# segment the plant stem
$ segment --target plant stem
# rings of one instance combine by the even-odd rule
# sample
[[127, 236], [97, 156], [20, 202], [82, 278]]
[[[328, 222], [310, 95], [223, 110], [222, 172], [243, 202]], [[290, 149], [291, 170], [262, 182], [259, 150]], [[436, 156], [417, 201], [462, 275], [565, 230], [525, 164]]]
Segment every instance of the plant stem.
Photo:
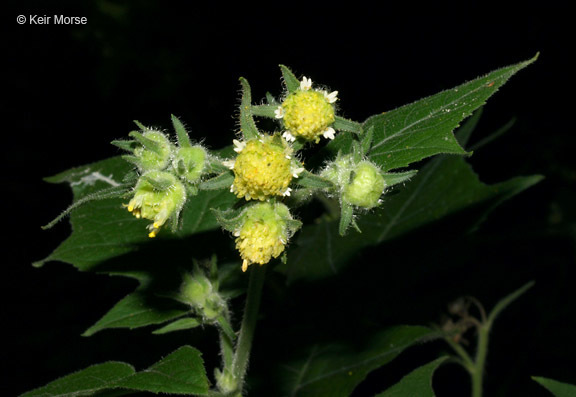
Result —
[[[233, 340], [230, 335], [231, 329], [229, 324], [229, 320], [230, 316], [227, 307], [223, 315], [218, 317], [218, 321], [219, 325], [218, 328], [220, 339], [220, 344], [222, 356], [224, 364], [224, 368], [228, 368], [232, 366], [234, 351], [234, 344]], [[230, 331], [226, 330], [230, 327]]]
[[446, 337], [445, 340], [454, 350], [458, 354], [462, 360], [461, 363], [470, 374], [472, 374], [475, 368], [475, 364], [473, 360], [472, 360], [470, 356], [462, 346], [455, 342], [449, 337]]
[[261, 294], [265, 276], [265, 266], [250, 266], [250, 277], [247, 294], [247, 298], [243, 317], [237, 345], [233, 360], [232, 371], [240, 387], [242, 387], [246, 373], [256, 324], [259, 310]]
[[488, 350], [489, 333], [491, 326], [491, 322], [487, 322], [478, 327], [478, 343], [477, 347], [474, 371], [471, 373], [472, 381], [472, 397], [481, 397], [483, 388], [483, 378], [484, 368]]

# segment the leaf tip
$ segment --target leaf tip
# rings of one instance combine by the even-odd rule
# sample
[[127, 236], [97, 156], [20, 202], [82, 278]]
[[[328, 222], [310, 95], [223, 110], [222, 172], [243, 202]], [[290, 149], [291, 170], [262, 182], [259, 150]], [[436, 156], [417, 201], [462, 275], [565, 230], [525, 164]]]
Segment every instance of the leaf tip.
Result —
[[89, 328], [80, 335], [83, 337], [90, 337], [96, 333], [97, 331], [98, 330], [93, 330], [93, 327], [91, 327]]
[[35, 268], [39, 268], [43, 267], [46, 262], [47, 262], [48, 258], [45, 259], [33, 262], [31, 265]]

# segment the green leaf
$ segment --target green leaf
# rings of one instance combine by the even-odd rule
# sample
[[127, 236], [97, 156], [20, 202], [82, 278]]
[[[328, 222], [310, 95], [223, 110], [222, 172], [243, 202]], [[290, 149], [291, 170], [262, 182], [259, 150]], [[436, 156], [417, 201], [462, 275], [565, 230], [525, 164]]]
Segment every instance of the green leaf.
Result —
[[362, 156], [365, 156], [369, 151], [372, 145], [373, 139], [373, 131], [374, 131], [373, 127], [369, 128], [366, 132], [362, 134], [360, 144], [361, 152]]
[[413, 371], [404, 377], [396, 384], [374, 397], [404, 397], [408, 396], [429, 397], [436, 397], [432, 387], [432, 377], [437, 368], [444, 362], [446, 361], [448, 357], [441, 357]]
[[335, 187], [333, 183], [329, 180], [305, 170], [300, 174], [298, 178], [293, 180], [298, 186], [311, 188], [318, 189], [330, 189]]
[[339, 226], [339, 232], [340, 236], [344, 236], [350, 224], [354, 222], [353, 218], [354, 214], [352, 205], [345, 202], [341, 202], [341, 210]]
[[349, 120], [344, 118], [340, 116], [336, 116], [333, 124], [332, 127], [337, 130], [355, 133], [360, 133], [362, 129], [362, 124], [355, 121]]
[[250, 86], [247, 80], [243, 78], [239, 78], [242, 86], [242, 97], [240, 107], [240, 128], [245, 140], [255, 139], [258, 138], [259, 134], [258, 130], [254, 121], [251, 108], [252, 108], [251, 101], [251, 91]]
[[285, 86], [289, 93], [291, 93], [295, 91], [299, 88], [300, 84], [300, 82], [298, 79], [289, 68], [284, 65], [280, 65], [281, 70], [284, 81]]
[[146, 175], [142, 175], [144, 176], [140, 177], [150, 183], [155, 190], [162, 191], [168, 190], [173, 184], [173, 180], [171, 178], [167, 177], [163, 177], [157, 176], [153, 178]]
[[199, 185], [199, 190], [210, 190], [227, 189], [229, 190], [234, 180], [234, 176], [231, 172], [227, 171], [217, 176], [203, 181]]
[[209, 384], [204, 367], [200, 352], [195, 348], [188, 346], [183, 346], [149, 368], [117, 382], [116, 386], [133, 390], [146, 391], [156, 393], [191, 394], [198, 394], [203, 395], [208, 393], [209, 389]]
[[220, 226], [224, 229], [228, 231], [233, 232], [237, 230], [241, 226], [241, 222], [243, 219], [243, 208], [232, 208], [222, 211], [223, 210], [213, 209], [212, 211]]
[[125, 150], [129, 152], [133, 152], [136, 144], [136, 142], [132, 140], [112, 140], [111, 144], [121, 149]]
[[171, 114], [172, 123], [175, 131], [177, 135], [178, 141], [180, 147], [192, 147], [188, 133], [185, 128], [181, 121], [175, 116]]
[[162, 146], [157, 142], [146, 137], [141, 133], [136, 131], [129, 132], [129, 136], [134, 138], [143, 146], [148, 150], [156, 153], [160, 155], [162, 155], [163, 151], [162, 150]]
[[556, 397], [572, 397], [576, 396], [576, 385], [565, 383], [560, 382], [552, 379], [541, 377], [533, 376], [532, 379], [541, 385], [549, 391]]
[[362, 248], [384, 242], [471, 206], [483, 204], [486, 214], [503, 201], [517, 194], [540, 181], [542, 177], [537, 175], [513, 178], [507, 181], [491, 185], [483, 184], [462, 157], [453, 156], [441, 156], [426, 164], [406, 186], [395, 195], [384, 196], [382, 205], [368, 215], [358, 217], [357, 223], [363, 234], [349, 233], [344, 237], [338, 235], [338, 220], [323, 219], [319, 222], [305, 226], [294, 241], [288, 253], [288, 262], [276, 268], [288, 275], [289, 282], [299, 279], [316, 279], [336, 274], [352, 255]]
[[252, 107], [252, 111], [253, 115], [271, 118], [275, 119], [275, 111], [278, 107], [278, 105], [253, 105]]
[[165, 334], [171, 332], [190, 329], [197, 327], [201, 325], [201, 323], [198, 319], [194, 318], [182, 318], [184, 319], [179, 319], [172, 322], [167, 325], [152, 332], [154, 334]]
[[330, 345], [316, 346], [305, 359], [287, 365], [285, 384], [285, 394], [290, 397], [323, 396], [337, 397], [342, 396], [349, 396], [356, 386], [361, 383], [370, 372], [390, 362], [406, 349], [414, 344], [437, 337], [437, 333], [426, 327], [412, 326], [398, 326], [381, 331], [365, 345], [358, 349], [353, 349], [340, 345]]
[[507, 296], [502, 299], [497, 303], [488, 316], [488, 322], [493, 323], [498, 315], [508, 306], [522, 295], [536, 283], [532, 281], [527, 283], [523, 286]]
[[51, 382], [44, 386], [23, 394], [21, 397], [32, 397], [39, 396], [43, 397], [74, 396], [85, 396], [92, 395], [97, 392], [105, 390], [111, 387], [118, 381], [134, 374], [135, 370], [131, 365], [120, 362], [105, 362], [107, 363], [97, 364], [63, 377]]
[[[116, 389], [124, 389], [162, 393], [208, 395], [209, 385], [200, 352], [189, 346], [183, 346], [146, 370], [137, 373], [131, 365], [120, 362], [109, 362], [92, 366], [56, 380], [42, 387], [23, 394], [22, 397], [72, 397], [87, 396]], [[103, 395], [120, 395], [125, 394], [118, 390], [118, 393], [109, 393]]]
[[416, 175], [418, 171], [414, 170], [409, 171], [394, 173], [382, 173], [386, 183], [386, 186], [389, 187], [399, 184], [408, 182], [411, 179]]
[[[93, 201], [85, 204], [71, 213], [70, 220], [73, 233], [44, 260], [36, 262], [34, 266], [40, 266], [49, 261], [60, 261], [69, 263], [81, 270], [91, 270], [107, 260], [141, 249], [145, 244], [156, 244], [157, 239], [148, 239], [146, 231], [146, 227], [151, 221], [135, 218], [122, 205], [128, 203], [128, 199], [113, 198], [105, 200]], [[119, 186], [124, 176], [132, 170], [132, 166], [118, 156], [95, 163], [74, 168], [46, 179], [50, 183], [69, 183], [74, 193], [74, 203], [105, 188]], [[215, 229], [220, 227], [209, 208], [228, 208], [236, 202], [236, 197], [227, 190], [203, 191], [188, 200], [181, 214], [182, 228], [174, 234], [161, 230], [160, 239], [171, 239], [185, 237], [201, 232]]]
[[488, 74], [454, 88], [420, 100], [385, 113], [373, 116], [367, 119], [363, 126], [364, 131], [374, 128], [373, 144], [369, 154], [371, 160], [381, 165], [385, 171], [403, 167], [420, 160], [440, 153], [457, 154], [468, 153], [459, 145], [452, 132], [462, 120], [471, 115], [473, 111], [483, 105], [489, 97], [493, 94], [513, 75], [536, 60], [535, 56], [530, 60], [496, 70]]
[[187, 309], [182, 309], [182, 305], [178, 305], [175, 301], [161, 298], [156, 298], [141, 292], [137, 291], [122, 299], [95, 324], [84, 332], [82, 336], [90, 336], [104, 329], [117, 328], [127, 328], [132, 329], [150, 325], [159, 324], [181, 317], [189, 313]]

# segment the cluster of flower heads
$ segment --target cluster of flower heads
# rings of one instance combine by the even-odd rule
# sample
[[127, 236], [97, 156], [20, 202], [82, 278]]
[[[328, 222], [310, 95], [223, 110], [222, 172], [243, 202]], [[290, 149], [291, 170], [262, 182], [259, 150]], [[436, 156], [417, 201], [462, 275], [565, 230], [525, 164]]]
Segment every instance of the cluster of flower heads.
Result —
[[[318, 144], [322, 137], [331, 140], [335, 138], [335, 104], [338, 92], [312, 88], [312, 81], [305, 76], [301, 81], [292, 80], [288, 91], [280, 104], [273, 105], [268, 117], [272, 117], [280, 123], [282, 131], [269, 134], [260, 132], [253, 121], [250, 103], [241, 107], [242, 116], [252, 121], [248, 124], [249, 132], [242, 130], [243, 138], [232, 140], [236, 157], [223, 160], [212, 156], [201, 145], [192, 145], [182, 124], [173, 116], [173, 121], [179, 143], [174, 145], [164, 133], [141, 126], [143, 132], [131, 132], [132, 141], [115, 141], [117, 145], [131, 152], [126, 158], [137, 166], [140, 175], [126, 208], [136, 217], [150, 220], [149, 236], [154, 237], [165, 223], [170, 221], [175, 225], [187, 199], [197, 193], [200, 181], [207, 174], [216, 173], [214, 186], [221, 188], [222, 181], [230, 181], [230, 192], [246, 203], [241, 208], [214, 212], [222, 227], [233, 234], [242, 261], [242, 270], [246, 271], [249, 265], [256, 263], [262, 265], [282, 254], [291, 236], [301, 227], [301, 223], [293, 218], [288, 207], [280, 201], [291, 195], [294, 180], [299, 179], [306, 170], [296, 152], [306, 144]], [[316, 187], [331, 195], [337, 195], [342, 206], [371, 208], [377, 205], [386, 184], [378, 167], [366, 160], [361, 161], [352, 156], [339, 156], [317, 176], [306, 171], [306, 178], [313, 177], [324, 181], [324, 187]], [[220, 166], [213, 167], [214, 161]]]
[[332, 126], [335, 120], [335, 111], [334, 104], [337, 99], [337, 93], [312, 89], [312, 81], [304, 76], [296, 90], [288, 93], [283, 101], [274, 111], [275, 118], [281, 121], [284, 131], [270, 135], [258, 132], [249, 139], [233, 141], [236, 158], [224, 161], [225, 165], [233, 171], [235, 177], [229, 190], [239, 198], [243, 198], [247, 201], [256, 200], [263, 203], [257, 204], [247, 204], [237, 222], [227, 228], [236, 236], [236, 246], [243, 260], [242, 270], [246, 271], [247, 267], [253, 263], [264, 264], [283, 253], [289, 237], [299, 228], [299, 223], [293, 219], [288, 208], [274, 200], [291, 195], [290, 183], [306, 170], [303, 165], [295, 156], [295, 150], [292, 144], [298, 139], [303, 142], [318, 143], [321, 136], [333, 140], [336, 132]]
[[210, 163], [211, 159], [206, 150], [200, 145], [192, 145], [184, 128], [179, 120], [173, 116], [173, 121], [178, 137], [178, 144], [173, 143], [165, 133], [145, 127], [137, 122], [142, 131], [134, 131], [129, 134], [134, 140], [116, 141], [112, 143], [131, 153], [122, 157], [136, 166], [139, 174], [138, 180], [131, 194], [132, 198], [125, 206], [136, 218], [143, 218], [153, 222], [147, 226], [149, 232], [148, 236], [152, 238], [156, 236], [163, 225], [170, 221], [174, 229], [177, 226], [180, 214], [188, 197], [197, 194], [197, 186], [203, 174], [210, 171]]

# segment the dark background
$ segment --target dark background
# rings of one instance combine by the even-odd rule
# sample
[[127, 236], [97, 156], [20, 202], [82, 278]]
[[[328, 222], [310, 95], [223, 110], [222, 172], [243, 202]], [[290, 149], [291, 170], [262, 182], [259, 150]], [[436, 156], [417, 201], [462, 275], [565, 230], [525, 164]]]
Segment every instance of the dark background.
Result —
[[[125, 360], [142, 369], [188, 340], [185, 335], [151, 337], [147, 331], [105, 331], [89, 339], [79, 335], [117, 301], [136, 286], [132, 281], [77, 272], [73, 267], [55, 262], [36, 270], [29, 264], [48, 255], [70, 232], [65, 221], [49, 232], [39, 230], [72, 200], [67, 187], [42, 183], [42, 177], [120, 153], [108, 142], [123, 137], [133, 129], [132, 119], [169, 129], [170, 113], [178, 115], [190, 127], [193, 137], [216, 149], [228, 144], [236, 127], [235, 117], [241, 75], [250, 81], [255, 99], [280, 92], [280, 62], [338, 91], [343, 115], [358, 121], [454, 86], [499, 67], [525, 60], [540, 52], [539, 60], [516, 76], [488, 102], [476, 134], [479, 140], [515, 116], [517, 124], [503, 137], [469, 159], [484, 182], [495, 183], [517, 175], [544, 174], [546, 180], [501, 206], [473, 236], [453, 232], [451, 219], [381, 248], [366, 251], [346, 274], [334, 280], [291, 286], [285, 292], [268, 292], [252, 365], [252, 373], [270, 374], [271, 361], [281, 361], [285, 351], [271, 356], [272, 335], [288, 335], [293, 324], [338, 323], [340, 328], [317, 331], [362, 337], [362, 318], [384, 326], [402, 323], [425, 324], [438, 321], [447, 303], [461, 295], [472, 294], [490, 307], [500, 298], [532, 279], [537, 286], [504, 313], [495, 326], [487, 367], [486, 396], [548, 395], [528, 377], [537, 374], [576, 384], [574, 333], [576, 310], [574, 244], [576, 234], [574, 136], [568, 84], [573, 79], [566, 62], [571, 25], [567, 9], [524, 5], [514, 13], [503, 12], [502, 4], [475, 3], [420, 11], [416, 3], [403, 9], [326, 5], [317, 9], [295, 4], [269, 4], [264, 7], [216, 4], [193, 9], [155, 1], [122, 2], [103, 0], [90, 2], [58, 1], [48, 6], [41, 1], [10, 4], [2, 18], [3, 87], [2, 114], [9, 116], [2, 135], [4, 162], [2, 193], [4, 228], [9, 237], [3, 239], [4, 263], [2, 315], [5, 330], [1, 395], [16, 395], [77, 369], [105, 360]], [[354, 395], [372, 395], [405, 372], [436, 357], [443, 348], [438, 344], [407, 351], [390, 372], [378, 371]], [[467, 374], [452, 364], [439, 370], [435, 379], [439, 397], [467, 395]], [[17, 25], [16, 18], [19, 14], [86, 16], [87, 26]], [[253, 395], [269, 395], [265, 379], [254, 378]], [[209, 333], [203, 341], [208, 347], [215, 336]], [[290, 351], [291, 338], [281, 341]], [[207, 347], [207, 362], [215, 354]], [[334, 319], [348, 318], [348, 326]], [[361, 300], [360, 309], [349, 305]], [[292, 304], [281, 305], [283, 297]]]

